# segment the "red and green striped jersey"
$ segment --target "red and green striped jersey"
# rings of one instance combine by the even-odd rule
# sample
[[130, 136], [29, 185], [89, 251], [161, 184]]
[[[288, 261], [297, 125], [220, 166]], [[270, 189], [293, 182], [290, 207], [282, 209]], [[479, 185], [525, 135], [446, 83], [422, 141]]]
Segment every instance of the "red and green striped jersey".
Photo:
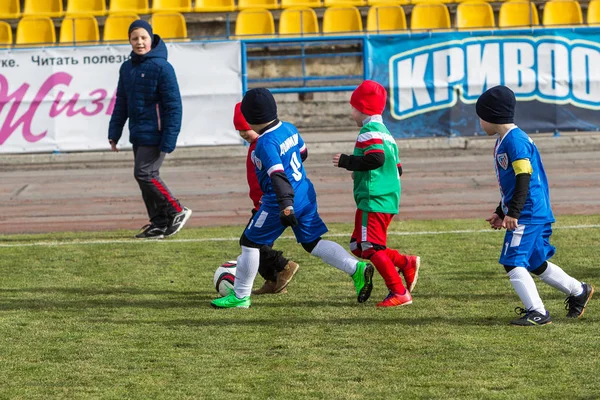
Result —
[[364, 211], [397, 214], [399, 208], [401, 185], [398, 169], [400, 162], [397, 146], [395, 140], [383, 123], [381, 116], [375, 115], [366, 120], [358, 135], [353, 154], [355, 156], [364, 156], [370, 153], [377, 152], [385, 154], [385, 163], [377, 169], [366, 171], [354, 171], [354, 197], [358, 208]]

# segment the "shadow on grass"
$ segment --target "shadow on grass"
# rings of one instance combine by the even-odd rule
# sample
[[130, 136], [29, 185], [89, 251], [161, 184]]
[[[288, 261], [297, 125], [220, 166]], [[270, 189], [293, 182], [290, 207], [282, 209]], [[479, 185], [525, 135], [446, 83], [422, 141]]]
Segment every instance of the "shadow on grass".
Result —
[[43, 287], [36, 287], [32, 288], [0, 288], [0, 294], [5, 293], [21, 293], [60, 294], [75, 295], [90, 296], [113, 295], [127, 294], [130, 295], [173, 295], [184, 296], [197, 295], [201, 292], [195, 291], [159, 290], [152, 290], [128, 287], [108, 288], [101, 289], [91, 288], [85, 288]]
[[332, 325], [341, 326], [347, 325], [352, 326], [362, 325], [383, 326], [396, 326], [400, 325], [413, 326], [436, 325], [465, 326], [507, 326], [510, 319], [502, 318], [489, 318], [483, 319], [456, 317], [416, 317], [399, 314], [396, 319], [354, 316], [346, 318], [325, 318], [321, 319], [289, 316], [270, 319], [241, 319], [240, 313], [244, 310], [214, 310], [214, 312], [227, 313], [232, 318], [210, 319], [176, 319], [163, 321], [149, 320], [132, 320], [101, 318], [87, 320], [92, 323], [132, 325], [141, 325], [145, 324], [158, 325], [169, 327], [179, 326], [200, 327], [227, 327], [240, 326], [263, 327], [275, 329], [283, 327], [287, 328], [294, 327], [317, 326], [321, 325], [325, 328]]

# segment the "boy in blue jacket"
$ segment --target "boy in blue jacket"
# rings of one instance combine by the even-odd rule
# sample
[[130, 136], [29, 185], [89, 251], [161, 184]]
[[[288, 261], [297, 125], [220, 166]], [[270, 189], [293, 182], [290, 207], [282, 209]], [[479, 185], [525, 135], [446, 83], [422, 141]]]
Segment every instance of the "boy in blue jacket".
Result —
[[150, 221], [136, 237], [158, 239], [174, 235], [183, 227], [192, 214], [191, 210], [182, 206], [159, 176], [159, 169], [167, 154], [175, 150], [178, 135], [181, 129], [182, 105], [177, 79], [173, 68], [167, 60], [167, 47], [158, 35], [154, 35], [151, 27], [146, 21], [136, 20], [129, 26], [129, 39], [132, 46], [131, 59], [122, 64], [120, 71], [115, 105], [110, 122], [108, 139], [113, 151], [118, 151], [116, 146], [121, 136], [125, 122], [129, 119], [130, 142], [132, 142], [135, 162], [134, 175], [140, 187]]

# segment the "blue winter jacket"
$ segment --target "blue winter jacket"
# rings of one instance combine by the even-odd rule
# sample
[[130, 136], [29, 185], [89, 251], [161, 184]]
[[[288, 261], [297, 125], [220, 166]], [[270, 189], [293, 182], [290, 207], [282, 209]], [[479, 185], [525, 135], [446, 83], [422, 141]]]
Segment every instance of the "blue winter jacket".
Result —
[[110, 121], [108, 138], [116, 143], [120, 140], [125, 122], [129, 119], [130, 141], [134, 146], [158, 146], [162, 152], [170, 153], [175, 149], [178, 135], [181, 129], [182, 113], [182, 103], [176, 75], [174, 69], [167, 60], [168, 53], [165, 43], [155, 34], [151, 49], [146, 55], [140, 56], [132, 52], [131, 59], [121, 65], [114, 110]]

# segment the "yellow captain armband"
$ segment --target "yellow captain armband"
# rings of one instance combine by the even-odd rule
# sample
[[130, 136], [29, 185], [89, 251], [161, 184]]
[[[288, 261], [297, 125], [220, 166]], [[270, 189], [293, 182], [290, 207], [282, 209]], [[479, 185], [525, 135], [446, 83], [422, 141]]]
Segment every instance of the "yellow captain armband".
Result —
[[531, 164], [529, 160], [530, 159], [521, 159], [514, 161], [512, 164], [513, 170], [514, 168], [515, 175], [523, 174], [524, 173], [529, 174], [531, 175], [533, 171]]

